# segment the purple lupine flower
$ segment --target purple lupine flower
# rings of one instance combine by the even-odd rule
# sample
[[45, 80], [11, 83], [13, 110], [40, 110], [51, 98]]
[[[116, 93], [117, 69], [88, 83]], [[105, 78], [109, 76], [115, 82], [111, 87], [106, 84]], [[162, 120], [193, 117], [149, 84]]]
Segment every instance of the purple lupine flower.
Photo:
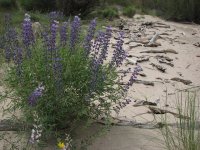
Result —
[[[50, 41], [52, 46], [51, 47], [51, 52], [53, 55], [52, 54], [53, 67], [53, 71], [55, 84], [57, 96], [58, 94], [59, 96], [62, 88], [62, 62], [61, 64], [62, 59], [59, 56], [59, 52], [57, 47], [56, 46], [56, 35], [58, 27], [58, 22], [54, 20], [52, 23], [51, 28], [51, 37]], [[61, 38], [63, 38], [63, 42], [65, 42], [66, 35], [66, 31], [65, 31], [61, 34], [63, 34]], [[65, 26], [64, 28], [66, 28]]]
[[78, 16], [75, 16], [73, 21], [71, 25], [71, 29], [70, 40], [70, 48], [72, 51], [75, 47], [75, 45], [78, 39], [80, 33], [78, 32], [80, 32], [80, 28], [81, 24], [80, 19]]
[[13, 55], [13, 50], [12, 52], [13, 48], [12, 43], [15, 42], [16, 38], [16, 30], [15, 32], [14, 28], [11, 27], [11, 18], [10, 14], [5, 14], [4, 18], [5, 17], [4, 21], [5, 19], [5, 33], [2, 39], [4, 41], [0, 41], [2, 42], [2, 48], [5, 49], [5, 56], [6, 62], [10, 63], [8, 62], [10, 62]]
[[6, 59], [8, 62], [13, 58], [14, 63], [16, 67], [16, 74], [20, 77], [22, 73], [22, 68], [21, 63], [22, 65], [23, 55], [22, 48], [19, 46], [18, 35], [15, 29], [10, 27], [6, 33], [4, 39], [5, 37], [5, 47], [4, 45], [5, 52], [6, 56], [5, 54]]
[[123, 42], [124, 44], [123, 38], [123, 34], [121, 31], [119, 34], [119, 37], [115, 46], [115, 48], [111, 62], [111, 66], [115, 66], [117, 67], [121, 66], [123, 61], [126, 57], [126, 53], [124, 49], [123, 48]]
[[49, 71], [49, 62], [48, 64], [49, 60], [49, 54], [51, 53], [49, 53], [51, 50], [51, 45], [49, 41], [50, 41], [49, 38], [49, 36], [46, 30], [42, 32], [42, 37], [43, 47], [44, 49], [43, 54], [45, 62], [46, 73], [48, 74], [49, 73], [48, 69]]
[[41, 35], [42, 35], [42, 40], [44, 49], [49, 50], [50, 52], [51, 46], [49, 40], [50, 42], [49, 37], [47, 30], [45, 28], [45, 32], [44, 30]]
[[92, 44], [92, 40], [94, 37], [95, 32], [96, 28], [96, 19], [95, 19], [91, 21], [88, 31], [88, 33], [85, 39], [84, 43], [84, 47], [86, 55], [87, 57], [90, 53]]
[[102, 83], [106, 78], [106, 74], [102, 74], [102, 76], [99, 76], [99, 69], [102, 64], [103, 64], [103, 60], [105, 60], [107, 56], [107, 51], [109, 43], [111, 36], [111, 32], [110, 28], [107, 28], [106, 33], [99, 31], [97, 36], [92, 46], [91, 52], [92, 57], [91, 66], [91, 78], [92, 76], [90, 83], [89, 95], [91, 96], [91, 94], [95, 91], [97, 82], [97, 80], [101, 80]]
[[31, 21], [30, 16], [29, 14], [25, 14], [25, 17], [23, 23], [23, 29], [22, 27], [23, 31], [22, 30], [23, 38], [23, 42], [25, 46], [27, 55], [30, 59], [31, 56], [31, 51], [30, 47], [34, 42], [34, 36], [32, 28], [32, 24]]
[[98, 61], [97, 60], [93, 58], [92, 60], [91, 67], [91, 78], [89, 90], [89, 97], [91, 97], [93, 92], [95, 91], [97, 82], [98, 75], [99, 69], [100, 66]]
[[14, 28], [10, 27], [11, 28], [8, 28], [5, 34], [4, 38], [5, 42], [4, 45], [5, 53], [5, 57], [7, 62], [10, 62], [12, 57], [14, 56], [14, 49], [16, 49], [16, 45], [18, 42], [18, 38], [16, 30]]
[[23, 71], [22, 73], [22, 69], [23, 55], [23, 51], [21, 47], [19, 45], [19, 41], [16, 40], [13, 46], [14, 51], [13, 52], [13, 58], [16, 68], [16, 73], [19, 78], [20, 80], [22, 76]]
[[129, 91], [127, 90], [131, 87], [129, 86], [132, 86], [134, 82], [137, 78], [138, 73], [143, 70], [142, 69], [140, 66], [136, 66], [134, 69], [134, 70], [127, 84], [125, 85], [124, 90], [125, 91]]
[[13, 57], [14, 61], [14, 62], [16, 66], [16, 73], [20, 78], [22, 74], [22, 62], [23, 58], [22, 49], [18, 46], [16, 46], [14, 52], [14, 59]]
[[56, 93], [59, 97], [61, 94], [59, 93], [61, 93], [63, 88], [62, 75], [62, 62], [61, 64], [62, 59], [58, 57], [58, 54], [54, 59], [53, 71], [54, 75], [55, 86], [56, 90]]
[[103, 32], [99, 31], [99, 32], [92, 46], [91, 53], [92, 51], [92, 60], [90, 65], [91, 71], [91, 78], [89, 92], [89, 97], [91, 97], [92, 93], [95, 91], [97, 82], [98, 75], [100, 64], [98, 60], [98, 57], [102, 42], [103, 42], [104, 34]]
[[12, 50], [10, 46], [5, 46], [5, 58], [7, 63], [9, 63], [11, 60], [12, 55], [11, 57], [12, 54], [11, 53], [12, 51], [10, 50]]
[[40, 85], [31, 93], [31, 94], [28, 99], [29, 105], [32, 106], [36, 105], [36, 104], [38, 100], [42, 95], [45, 88], [44, 86]]
[[102, 47], [99, 58], [98, 60], [100, 64], [103, 64], [103, 61], [106, 60], [108, 52], [108, 50], [110, 39], [112, 34], [111, 33], [112, 31], [110, 27], [107, 27], [106, 32], [104, 35], [103, 42], [102, 43]]
[[49, 40], [50, 44], [49, 42], [50, 46], [50, 50], [52, 51], [56, 49], [56, 38], [58, 26], [59, 22], [58, 22], [54, 20], [51, 24], [50, 30], [51, 34], [51, 36]]
[[67, 41], [67, 30], [68, 22], [63, 22], [63, 23], [60, 30], [60, 40], [61, 46], [65, 46]]
[[100, 50], [102, 46], [103, 40], [104, 42], [105, 33], [101, 31], [99, 31], [97, 36], [95, 40], [94, 41], [93, 45], [92, 46], [91, 53], [92, 57], [96, 60], [98, 59], [98, 56], [100, 52]]
[[47, 31], [45, 31], [42, 33], [43, 41], [44, 51], [45, 49], [44, 53], [44, 57], [46, 66], [46, 72], [49, 72], [50, 68], [50, 66], [49, 62], [55, 63], [53, 62], [56, 57], [57, 53], [56, 40], [58, 25], [58, 22], [54, 20], [54, 21], [51, 22], [50, 30], [50, 34], [49, 36]]
[[94, 42], [92, 46], [92, 60], [90, 65], [91, 69], [91, 79], [90, 84], [89, 95], [91, 96], [94, 91], [95, 91], [97, 82], [98, 75], [100, 64], [98, 57], [101, 46], [103, 41], [104, 35], [104, 33], [100, 31], [99, 31], [98, 35]]

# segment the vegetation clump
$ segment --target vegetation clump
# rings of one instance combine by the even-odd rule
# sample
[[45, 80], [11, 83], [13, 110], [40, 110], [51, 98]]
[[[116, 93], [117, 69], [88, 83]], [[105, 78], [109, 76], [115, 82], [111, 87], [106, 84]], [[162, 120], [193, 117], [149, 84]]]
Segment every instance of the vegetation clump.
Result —
[[[121, 100], [126, 98], [126, 93], [133, 83], [140, 68], [136, 68], [128, 83], [124, 85], [119, 84], [121, 77], [117, 73], [117, 68], [123, 64], [123, 60], [127, 57], [123, 47], [123, 33], [119, 32], [119, 38], [116, 40], [115, 49], [110, 60], [108, 58], [109, 43], [111, 38], [112, 29], [108, 26], [105, 31], [99, 31], [96, 33], [97, 20], [92, 20], [90, 24], [86, 36], [82, 32], [81, 19], [76, 15], [72, 21], [60, 22], [56, 21], [57, 12], [50, 13], [50, 28], [44, 28], [40, 37], [35, 39], [30, 15], [26, 13], [22, 25], [21, 33], [17, 32], [15, 27], [7, 26], [4, 37], [5, 39], [4, 49], [5, 61], [9, 64], [9, 68], [6, 79], [9, 88], [14, 89], [12, 95], [16, 100], [12, 102], [11, 109], [20, 109], [22, 112], [22, 120], [23, 120], [34, 127], [31, 138], [32, 143], [45, 136], [49, 132], [58, 131], [66, 128], [70, 130], [81, 121], [85, 122], [97, 119], [101, 117], [108, 118], [112, 112], [113, 106]], [[39, 128], [39, 135], [35, 139], [35, 133]]]
[[13, 0], [0, 0], [0, 8], [8, 9], [9, 8], [13, 8], [17, 5], [15, 5], [15, 1]]
[[163, 119], [163, 121], [165, 125], [161, 130], [163, 135], [166, 147], [169, 150], [199, 150], [200, 148], [200, 141], [199, 143], [200, 136], [199, 123], [200, 117], [199, 106], [200, 108], [199, 101], [199, 91], [200, 89], [197, 87], [193, 87], [193, 88], [182, 91], [177, 92], [177, 96], [178, 100], [176, 102], [176, 109], [178, 113], [179, 118], [174, 118], [175, 122], [174, 126], [171, 126], [167, 124], [169, 116], [167, 114]]
[[130, 6], [123, 8], [123, 15], [127, 16], [127, 17], [131, 18], [135, 15], [136, 11], [135, 7], [133, 6]]
[[104, 18], [113, 19], [114, 18], [118, 18], [119, 17], [118, 10], [116, 8], [112, 7], [109, 7], [105, 8], [105, 9], [101, 11], [103, 19]]

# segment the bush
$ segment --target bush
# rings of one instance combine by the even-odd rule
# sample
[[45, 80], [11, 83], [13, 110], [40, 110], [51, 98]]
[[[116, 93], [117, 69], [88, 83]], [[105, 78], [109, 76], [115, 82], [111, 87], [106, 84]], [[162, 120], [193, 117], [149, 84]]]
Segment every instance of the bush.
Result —
[[125, 7], [123, 10], [123, 15], [124, 15], [131, 18], [135, 15], [136, 11], [134, 6], [127, 6], [129, 7]]
[[132, 4], [133, 2], [133, 0], [99, 0], [103, 3], [107, 3], [113, 5], [114, 4], [122, 6], [128, 6]]
[[82, 16], [86, 16], [91, 10], [91, 8], [92, 8], [99, 2], [95, 0], [56, 0], [57, 4], [57, 9], [64, 12], [64, 14], [68, 16], [71, 15], [76, 15], [78, 14]]
[[6, 9], [10, 8], [13, 8], [15, 5], [15, 1], [13, 0], [0, 0], [0, 8], [8, 8]]
[[38, 10], [43, 12], [51, 10], [56, 9], [55, 4], [56, 4], [55, 0], [20, 0], [20, 3], [23, 8], [24, 6], [24, 9], [29, 11], [32, 10]]
[[142, 7], [143, 10], [148, 9], [152, 10], [153, 9], [157, 10], [158, 15], [160, 15], [168, 19], [174, 20], [177, 21], [191, 21], [200, 22], [200, 11], [199, 9], [200, 5], [200, 1], [198, 0], [164, 0], [166, 1], [160, 0], [147, 0], [146, 2], [142, 1], [138, 4]]
[[99, 6], [97, 7], [87, 15], [87, 19], [89, 18], [93, 18], [97, 17], [101, 19], [108, 19], [113, 20], [111, 19], [117, 18], [119, 17], [119, 13], [117, 8], [112, 6], [108, 7], [109, 6], [105, 6], [105, 8], [103, 8]]
[[[32, 132], [31, 140], [35, 141], [35, 136], [36, 125], [42, 129], [38, 132], [45, 137], [49, 131], [57, 131], [68, 128], [70, 132], [75, 125], [79, 125], [78, 121], [85, 121], [102, 117], [108, 119], [114, 104], [118, 103], [118, 101], [126, 97], [126, 92], [133, 83], [137, 73], [136, 69], [127, 84], [123, 86], [118, 82], [121, 78], [117, 73], [117, 67], [121, 66], [126, 54], [122, 47], [123, 45], [123, 35], [121, 32], [116, 42], [116, 47], [113, 53], [113, 58], [109, 61], [107, 60], [109, 43], [111, 36], [111, 28], [108, 27], [105, 32], [101, 31], [95, 36], [96, 20], [92, 21], [88, 30], [88, 34], [84, 37], [81, 31], [81, 23], [80, 18], [76, 16], [72, 22], [62, 22], [58, 28], [58, 22], [51, 20], [50, 30], [46, 29], [42, 34], [42, 39], [34, 39], [30, 18], [27, 13], [24, 18], [22, 33], [18, 34], [14, 28], [10, 28], [5, 32], [6, 41], [4, 47], [6, 60], [10, 65], [7, 76], [7, 83], [10, 88], [14, 90], [10, 96], [16, 99], [11, 107], [13, 109], [20, 109], [22, 112], [22, 118], [24, 118], [28, 125], [34, 125]], [[22, 39], [17, 38], [22, 35]]]
[[105, 9], [101, 11], [103, 19], [104, 18], [112, 19], [118, 17], [119, 17], [118, 10], [116, 8], [112, 7], [109, 7], [105, 8]]
[[32, 10], [36, 11], [35, 10], [43, 12], [52, 11], [59, 10], [57, 11], [62, 11], [66, 16], [75, 15], [79, 14], [79, 15], [83, 16], [87, 15], [90, 11], [90, 8], [96, 5], [97, 2], [94, 0], [27, 0], [20, 0], [21, 5], [25, 8], [24, 9], [29, 11]]

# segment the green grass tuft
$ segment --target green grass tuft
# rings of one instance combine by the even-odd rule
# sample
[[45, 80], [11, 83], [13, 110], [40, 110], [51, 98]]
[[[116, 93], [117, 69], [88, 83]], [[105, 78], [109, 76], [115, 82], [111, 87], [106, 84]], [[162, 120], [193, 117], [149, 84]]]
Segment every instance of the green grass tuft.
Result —
[[[166, 125], [163, 129], [161, 129], [165, 142], [166, 146], [168, 150], [199, 150], [200, 148], [200, 110], [199, 112], [200, 105], [199, 100], [199, 95], [200, 89], [197, 89], [193, 90], [187, 90], [187, 92], [183, 91], [179, 92], [178, 95], [178, 99], [176, 104], [176, 108], [179, 116], [178, 120], [176, 117], [176, 122], [175, 126], [171, 126], [167, 125], [168, 121], [167, 119], [167, 115], [165, 115], [164, 121]], [[184, 117], [180, 117], [182, 116], [186, 116]]]

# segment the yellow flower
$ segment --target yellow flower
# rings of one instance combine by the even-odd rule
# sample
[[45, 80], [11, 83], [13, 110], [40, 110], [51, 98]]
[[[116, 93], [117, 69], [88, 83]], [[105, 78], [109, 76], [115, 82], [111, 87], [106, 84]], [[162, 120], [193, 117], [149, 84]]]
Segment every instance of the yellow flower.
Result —
[[63, 149], [65, 146], [63, 142], [60, 142], [57, 144], [58, 148]]

